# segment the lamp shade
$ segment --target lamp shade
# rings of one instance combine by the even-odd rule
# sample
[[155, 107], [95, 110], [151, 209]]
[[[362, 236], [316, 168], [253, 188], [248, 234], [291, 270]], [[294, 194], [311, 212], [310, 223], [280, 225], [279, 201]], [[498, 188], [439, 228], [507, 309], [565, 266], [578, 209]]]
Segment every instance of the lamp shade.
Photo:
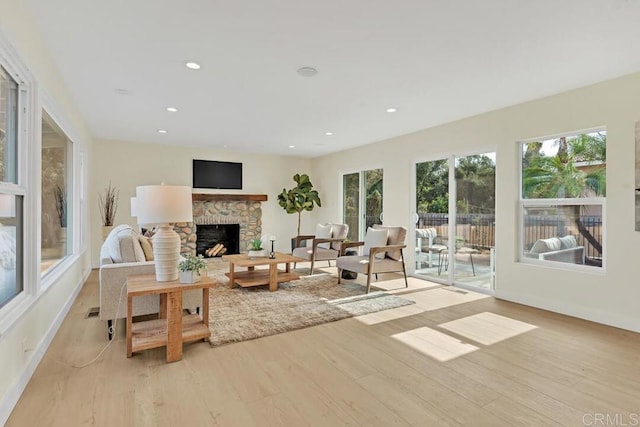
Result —
[[136, 189], [136, 211], [139, 224], [163, 224], [181, 222], [190, 222], [193, 220], [192, 205], [192, 197], [191, 188], [186, 186], [158, 185], [152, 185], [148, 186], [138, 186]]
[[11, 218], [15, 217], [15, 196], [8, 194], [0, 194], [0, 217], [5, 218]]
[[181, 238], [172, 228], [171, 223], [189, 222], [193, 221], [191, 188], [186, 186], [153, 185], [149, 186], [140, 186], [136, 188], [135, 208], [139, 224], [159, 224], [159, 229], [153, 237], [153, 247], [156, 276], [156, 281], [161, 282], [172, 281], [178, 279], [178, 272], [177, 268], [180, 257]]
[[130, 206], [131, 216], [133, 217], [137, 217], [137, 198], [135, 197], [131, 197], [130, 200]]

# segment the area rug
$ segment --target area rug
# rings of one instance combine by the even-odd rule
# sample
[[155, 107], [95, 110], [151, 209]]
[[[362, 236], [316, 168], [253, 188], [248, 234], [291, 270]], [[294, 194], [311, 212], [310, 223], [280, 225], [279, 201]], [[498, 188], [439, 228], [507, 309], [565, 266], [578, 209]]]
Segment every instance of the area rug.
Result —
[[270, 292], [266, 287], [238, 288], [230, 289], [226, 277], [213, 274], [210, 269], [209, 276], [216, 276], [221, 284], [210, 291], [209, 327], [211, 331], [210, 344], [214, 346], [258, 338], [356, 316], [412, 304], [412, 301], [374, 289], [367, 295], [365, 287], [358, 284], [345, 282], [338, 284], [336, 275], [326, 274], [303, 277], [297, 280], [280, 284], [277, 292]]

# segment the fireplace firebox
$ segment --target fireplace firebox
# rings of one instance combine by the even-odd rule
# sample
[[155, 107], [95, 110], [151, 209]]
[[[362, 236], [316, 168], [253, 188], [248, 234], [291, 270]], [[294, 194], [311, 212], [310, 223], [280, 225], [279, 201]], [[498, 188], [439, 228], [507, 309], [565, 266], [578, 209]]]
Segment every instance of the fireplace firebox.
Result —
[[218, 257], [224, 255], [235, 254], [239, 253], [240, 224], [206, 224], [197, 226], [196, 254], [206, 257]]

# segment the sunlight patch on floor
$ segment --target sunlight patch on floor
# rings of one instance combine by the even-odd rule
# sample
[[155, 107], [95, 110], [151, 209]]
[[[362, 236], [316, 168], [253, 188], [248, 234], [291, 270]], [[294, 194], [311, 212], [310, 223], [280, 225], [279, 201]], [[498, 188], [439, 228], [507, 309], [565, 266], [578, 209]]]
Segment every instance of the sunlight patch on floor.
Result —
[[484, 312], [438, 325], [442, 328], [482, 344], [489, 345], [508, 339], [537, 328], [537, 326], [488, 312]]
[[373, 325], [416, 315], [421, 314], [424, 310], [414, 304], [391, 309], [389, 309], [364, 315], [356, 317], [355, 319], [367, 325]]
[[445, 288], [440, 287], [435, 289], [429, 289], [424, 292], [417, 292], [401, 296], [404, 298], [415, 301], [424, 311], [431, 311], [486, 298], [490, 298], [490, 296], [483, 294], [467, 291], [463, 293], [453, 292]]
[[420, 328], [411, 330], [392, 335], [393, 338], [422, 353], [439, 361], [445, 362], [472, 352], [478, 350], [478, 347], [464, 342], [456, 338], [450, 336], [427, 327]]

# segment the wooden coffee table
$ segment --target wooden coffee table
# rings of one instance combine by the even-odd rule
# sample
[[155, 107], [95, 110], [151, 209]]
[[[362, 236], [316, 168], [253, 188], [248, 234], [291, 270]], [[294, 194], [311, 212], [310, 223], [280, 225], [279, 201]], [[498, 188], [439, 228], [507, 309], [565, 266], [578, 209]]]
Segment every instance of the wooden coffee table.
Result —
[[[273, 292], [278, 289], [278, 283], [299, 279], [299, 275], [291, 272], [290, 265], [292, 263], [305, 261], [304, 259], [290, 255], [276, 252], [275, 258], [263, 257], [250, 257], [246, 254], [224, 255], [222, 259], [229, 262], [229, 273], [226, 273], [230, 281], [230, 287], [233, 288], [236, 284], [242, 287], [249, 287], [269, 284], [269, 290]], [[246, 267], [248, 271], [235, 271], [235, 266]], [[269, 265], [269, 269], [255, 269], [256, 266], [261, 266], [263, 265]], [[277, 264], [285, 264], [284, 271], [277, 268]]]

